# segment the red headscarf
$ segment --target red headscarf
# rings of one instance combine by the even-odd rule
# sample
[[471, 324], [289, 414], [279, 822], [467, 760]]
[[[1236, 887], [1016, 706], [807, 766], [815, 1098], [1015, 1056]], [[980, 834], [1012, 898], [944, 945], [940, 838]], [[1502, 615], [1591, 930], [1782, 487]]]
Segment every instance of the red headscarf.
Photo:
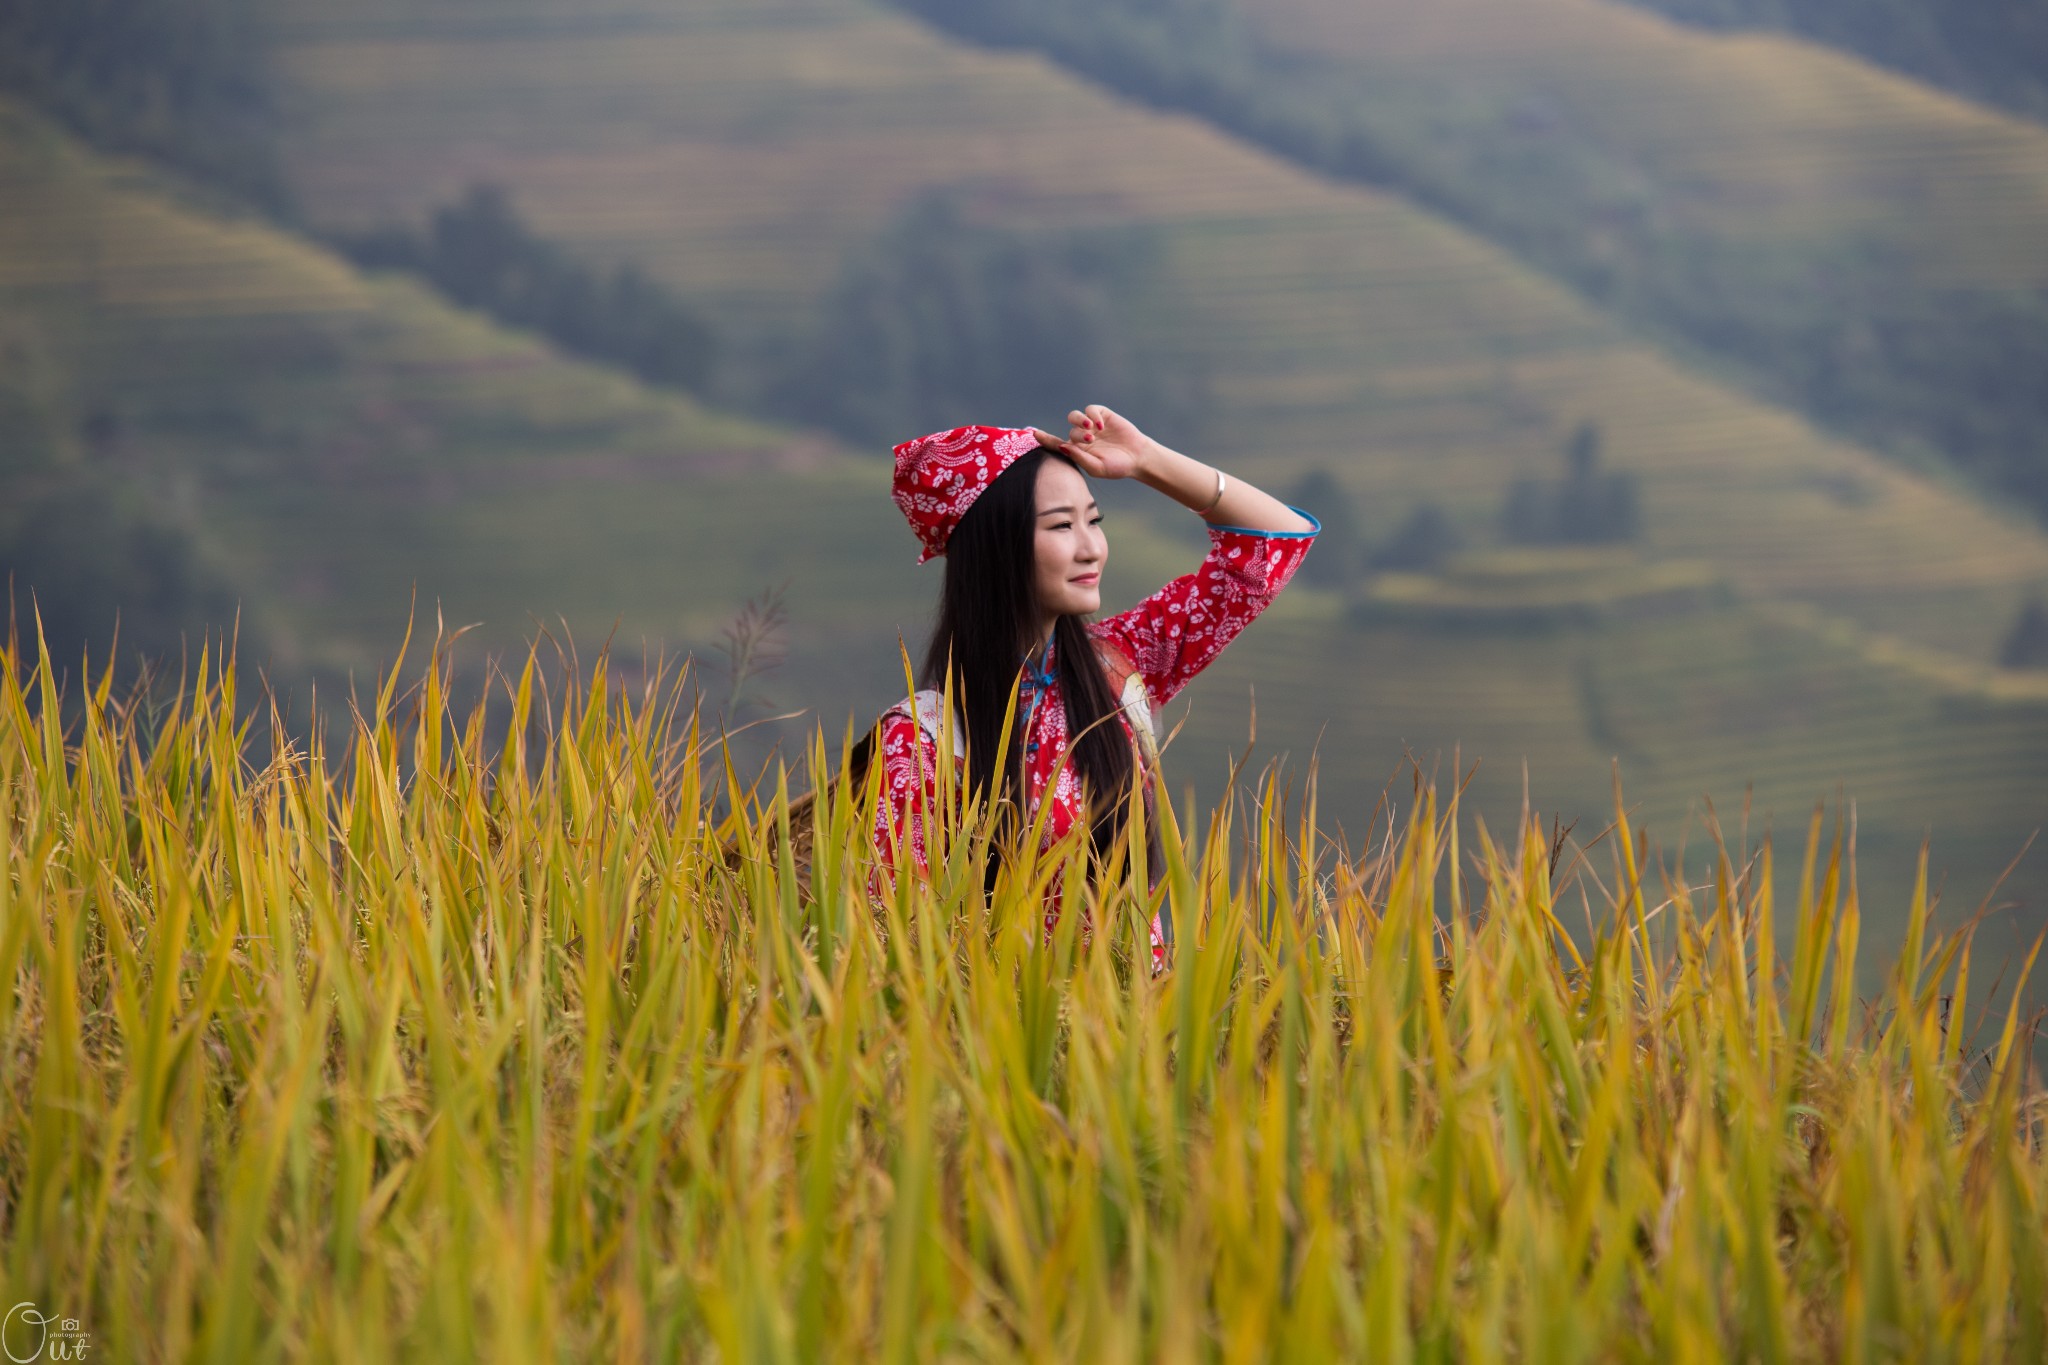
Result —
[[1007, 468], [1040, 444], [1033, 429], [964, 426], [914, 439], [894, 447], [895, 468], [891, 494], [923, 545], [919, 564], [944, 554], [950, 535], [975, 499]]

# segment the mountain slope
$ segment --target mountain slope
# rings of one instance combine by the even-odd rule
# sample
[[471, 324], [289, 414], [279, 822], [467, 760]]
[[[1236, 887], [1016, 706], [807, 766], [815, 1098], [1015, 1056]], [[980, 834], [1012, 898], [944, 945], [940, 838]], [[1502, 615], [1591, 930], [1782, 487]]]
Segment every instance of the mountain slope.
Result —
[[1503, 253], [1391, 197], [1325, 183], [1193, 122], [1124, 105], [1034, 57], [971, 50], [859, 0], [527, 0], [488, 9], [441, 3], [289, 8], [276, 33], [293, 119], [293, 181], [316, 222], [342, 229], [421, 215], [479, 178], [507, 184], [541, 229], [600, 260], [636, 260], [696, 297], [757, 348], [784, 346], [835, 287], [842, 265], [923, 191], [952, 186], [1006, 224], [1143, 232], [1174, 308], [1126, 320], [1159, 353], [1214, 377], [1201, 450], [1281, 480], [1326, 465], [1351, 489], [1379, 534], [1427, 496], [1486, 533], [1509, 480], [1549, 466], [1562, 435], [1588, 418], [1604, 425], [1613, 462], [1643, 477], [1651, 551], [1712, 559], [1749, 592], [1810, 599], [1865, 622], [1986, 659], [2025, 589], [2048, 574], [2048, 539], [1963, 494], [1836, 440], [1674, 362]]
[[1629, 227], [1597, 216], [1632, 209], [1670, 232], [1741, 246], [1857, 248], [1866, 256], [1837, 261], [1837, 289], [1846, 290], [1872, 265], [1907, 272], [1889, 284], [2023, 288], [2048, 282], [2048, 129], [1981, 108], [1817, 45], [1772, 34], [1710, 34], [1676, 25], [1617, 0], [1449, 0], [1418, 7], [1391, 0], [1237, 0], [1257, 37], [1277, 54], [1341, 62], [1389, 118], [1438, 119], [1436, 156], [1465, 158], [1471, 170], [1518, 153], [1545, 170], [1571, 170], [1582, 179], [1548, 207], [1586, 214], [1579, 224], [1619, 235]]
[[1917, 465], [1945, 461], [1997, 495], [2017, 497], [2048, 518], [2048, 393], [2036, 380], [2048, 363], [2048, 288], [2040, 273], [2044, 129], [1967, 105], [1810, 44], [1765, 35], [1725, 41], [1601, 0], [1458, 0], [1442, 5], [1285, 0], [900, 0], [900, 4], [969, 39], [1044, 52], [1161, 107], [1193, 112], [1321, 173], [1391, 189], [1478, 231], [1652, 333], [1696, 351], [1759, 393]]
[[[94, 462], [166, 512], [241, 599], [282, 677], [375, 666], [396, 644], [416, 587], [429, 625], [439, 600], [451, 626], [483, 620], [482, 644], [507, 648], [561, 616], [590, 644], [616, 626], [625, 648], [708, 642], [749, 596], [795, 572], [805, 583], [790, 605], [806, 627], [840, 621], [870, 634], [894, 632], [909, 595], [883, 572], [854, 588], [836, 566], [894, 539], [833, 515], [842, 502], [879, 496], [880, 473], [821, 442], [718, 413], [558, 355], [539, 342], [455, 310], [403, 279], [364, 276], [327, 252], [221, 208], [136, 164], [99, 157], [16, 105], [0, 109], [0, 323], [11, 361], [0, 375], [0, 401], [30, 400], [67, 439], [65, 459]], [[774, 514], [797, 515], [827, 529], [800, 546], [768, 549], [759, 529]]]
[[2048, 119], [2048, 12], [2026, 0], [1630, 0], [1683, 22], [1713, 29], [1786, 31], [1853, 52], [1871, 61], [1963, 95], [2039, 119]]

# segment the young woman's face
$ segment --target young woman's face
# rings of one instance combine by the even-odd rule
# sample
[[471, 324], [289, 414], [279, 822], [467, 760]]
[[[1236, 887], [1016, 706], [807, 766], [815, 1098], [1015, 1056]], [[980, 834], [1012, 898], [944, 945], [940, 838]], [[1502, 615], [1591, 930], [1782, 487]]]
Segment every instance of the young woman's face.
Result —
[[1048, 630], [1055, 616], [1091, 614], [1100, 609], [1100, 577], [1107, 558], [1107, 541], [1101, 527], [1101, 514], [1084, 475], [1063, 459], [1046, 459], [1039, 472], [1035, 500], [1035, 598]]

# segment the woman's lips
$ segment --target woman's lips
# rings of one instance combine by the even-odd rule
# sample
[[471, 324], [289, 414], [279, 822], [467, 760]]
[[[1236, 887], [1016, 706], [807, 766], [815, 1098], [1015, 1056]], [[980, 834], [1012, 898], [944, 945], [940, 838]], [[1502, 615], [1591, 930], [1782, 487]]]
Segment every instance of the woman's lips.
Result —
[[1072, 578], [1070, 582], [1082, 586], [1095, 586], [1099, 581], [1099, 574], [1090, 573]]

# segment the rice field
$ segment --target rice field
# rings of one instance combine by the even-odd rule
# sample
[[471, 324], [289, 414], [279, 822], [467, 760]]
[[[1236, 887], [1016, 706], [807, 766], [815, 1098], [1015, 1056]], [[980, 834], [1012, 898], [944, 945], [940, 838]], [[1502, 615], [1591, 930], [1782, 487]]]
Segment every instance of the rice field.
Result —
[[[808, 807], [789, 795], [837, 765], [815, 744], [804, 774], [738, 772], [688, 706], [685, 675], [622, 689], [603, 660], [557, 684], [515, 667], [490, 712], [453, 713], [440, 641], [429, 663], [367, 683], [332, 747], [295, 745], [207, 662], [156, 700], [57, 687], [49, 659], [0, 653], [0, 1265], [6, 1292], [74, 1319], [101, 1356], [131, 1360], [778, 1359], [2025, 1360], [2048, 1351], [2048, 1130], [2027, 1020], [1961, 935], [1931, 933], [1924, 884], [1859, 881], [1838, 825], [1818, 817], [1771, 848], [1730, 833], [1706, 885], [1692, 885], [1626, 823], [1561, 851], [1526, 817], [1486, 827], [1445, 787], [1342, 846], [1277, 778], [1251, 779], [1203, 821], [1160, 801], [1161, 875], [1118, 855], [1091, 880], [1075, 846], [1006, 863], [986, 895], [987, 811], [947, 811], [931, 876], [871, 881], [870, 789], [827, 781]], [[1860, 925], [1879, 900], [1908, 911], [1909, 935], [1869, 996], [1857, 993]], [[1145, 919], [1163, 905], [1179, 929], [1169, 971], [1132, 970]], [[1070, 910], [1048, 940], [1038, 907], [1056, 881]]]

